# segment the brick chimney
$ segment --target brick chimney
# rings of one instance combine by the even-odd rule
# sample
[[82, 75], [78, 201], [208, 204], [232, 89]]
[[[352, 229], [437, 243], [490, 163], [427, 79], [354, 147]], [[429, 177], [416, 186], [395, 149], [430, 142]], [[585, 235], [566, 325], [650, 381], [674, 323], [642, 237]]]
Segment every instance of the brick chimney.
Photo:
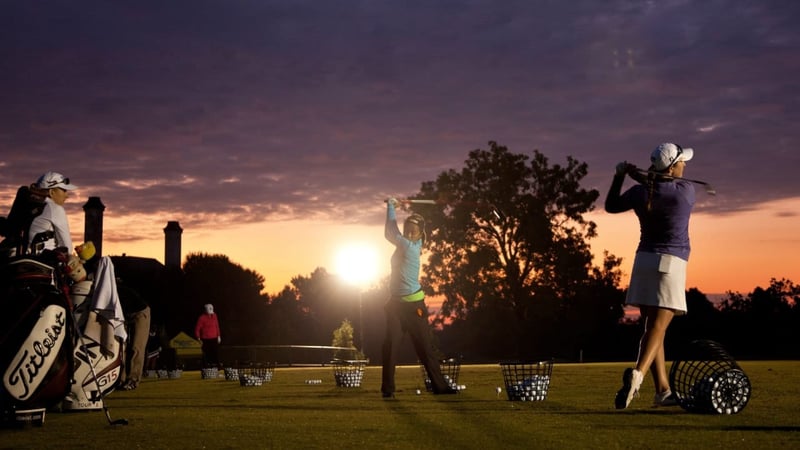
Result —
[[87, 202], [82, 206], [85, 212], [84, 231], [84, 242], [88, 241], [92, 241], [96, 250], [96, 255], [102, 256], [103, 226], [103, 217], [105, 206], [100, 199], [100, 197], [89, 197]]
[[181, 241], [182, 229], [177, 221], [169, 221], [164, 229], [165, 237], [165, 255], [164, 262], [166, 267], [181, 268]]

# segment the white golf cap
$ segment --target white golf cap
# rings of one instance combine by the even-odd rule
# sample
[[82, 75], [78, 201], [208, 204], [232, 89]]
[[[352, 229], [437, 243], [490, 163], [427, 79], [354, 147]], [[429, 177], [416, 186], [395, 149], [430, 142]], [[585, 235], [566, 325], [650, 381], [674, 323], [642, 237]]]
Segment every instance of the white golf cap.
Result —
[[45, 189], [60, 188], [69, 191], [77, 189], [77, 186], [70, 184], [70, 180], [59, 173], [50, 171], [40, 176], [36, 183], [38, 188]]
[[675, 162], [682, 161], [688, 161], [692, 159], [693, 155], [693, 148], [683, 148], [679, 145], [671, 143], [662, 143], [652, 151], [650, 158], [654, 171], [663, 171], [672, 166]]

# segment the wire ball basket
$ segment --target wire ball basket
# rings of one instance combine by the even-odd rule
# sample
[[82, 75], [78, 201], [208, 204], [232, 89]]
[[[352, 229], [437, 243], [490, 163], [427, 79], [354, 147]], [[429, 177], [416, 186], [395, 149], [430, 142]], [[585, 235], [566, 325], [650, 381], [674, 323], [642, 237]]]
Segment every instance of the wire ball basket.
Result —
[[201, 378], [204, 379], [214, 379], [218, 378], [219, 374], [218, 368], [216, 367], [207, 367], [201, 369]]
[[266, 383], [268, 383], [272, 380], [276, 363], [269, 363], [265, 364], [256, 364], [237, 367], [237, 374], [241, 387], [250, 387], [261, 386]]
[[678, 399], [678, 403], [685, 411], [710, 414], [735, 414], [742, 411], [749, 401], [752, 390], [750, 380], [738, 364], [719, 343], [708, 340], [698, 340], [692, 342], [686, 358], [673, 362], [669, 376], [671, 389]]
[[226, 381], [235, 381], [239, 380], [239, 375], [238, 368], [234, 367], [225, 367], [224, 370], [224, 377]]
[[553, 360], [548, 361], [520, 362], [500, 362], [502, 370], [507, 397], [511, 401], [542, 401], [546, 399], [548, 394], [552, 373], [553, 365]]
[[[461, 366], [461, 358], [449, 358], [440, 360], [440, 368], [445, 380], [449, 386], [453, 389], [459, 390], [458, 379]], [[426, 388], [429, 393], [433, 391], [432, 383], [429, 377], [426, 368], [421, 362], [419, 365]]]
[[366, 360], [333, 360], [331, 363], [334, 370], [334, 376], [337, 387], [360, 387], [363, 377]]

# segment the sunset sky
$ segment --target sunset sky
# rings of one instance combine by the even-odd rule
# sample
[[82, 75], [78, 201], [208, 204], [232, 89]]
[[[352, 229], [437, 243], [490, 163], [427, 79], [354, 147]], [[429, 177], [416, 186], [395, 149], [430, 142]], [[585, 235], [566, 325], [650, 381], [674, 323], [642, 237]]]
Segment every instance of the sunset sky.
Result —
[[391, 246], [383, 240], [384, 197], [410, 195], [444, 170], [462, 168], [469, 152], [495, 141], [516, 153], [542, 152], [553, 163], [563, 164], [570, 155], [590, 165], [584, 185], [602, 193], [590, 218], [598, 224], [599, 237], [591, 243], [598, 258], [606, 250], [624, 259], [623, 270], [628, 274], [639, 233], [634, 213], [609, 215], [601, 209], [616, 163], [623, 160], [645, 167], [652, 147], [668, 140], [696, 150], [684, 176], [710, 182], [719, 194], [711, 197], [700, 190], [690, 230], [693, 248], [687, 284], [706, 293], [748, 292], [775, 277], [800, 282], [800, 175], [800, 2], [700, 0], [624, 1], [300, 1], [244, 0], [36, 2], [9, 0], [0, 15], [0, 207], [6, 215], [17, 188], [49, 170], [60, 171], [80, 187], [66, 205], [75, 242], [83, 241], [83, 204], [94, 195], [106, 204], [103, 252], [164, 259], [164, 226], [175, 219], [183, 228], [182, 253], [221, 253], [264, 276], [268, 293], [276, 293], [294, 277], [324, 267], [333, 273], [338, 250], [362, 242], [378, 251], [379, 276], [387, 275]]

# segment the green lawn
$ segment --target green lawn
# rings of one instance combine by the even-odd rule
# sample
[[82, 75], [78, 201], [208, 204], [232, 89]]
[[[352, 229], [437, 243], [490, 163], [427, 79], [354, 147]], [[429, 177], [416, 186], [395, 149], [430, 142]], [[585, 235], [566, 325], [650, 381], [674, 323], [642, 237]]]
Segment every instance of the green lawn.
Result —
[[[241, 387], [237, 381], [202, 380], [199, 371], [185, 372], [180, 379], [146, 379], [135, 392], [114, 391], [106, 400], [112, 419], [126, 418], [128, 426], [109, 426], [103, 412], [48, 413], [44, 426], [0, 431], [0, 448], [113, 448], [215, 449], [318, 448], [481, 448], [750, 448], [800, 448], [800, 419], [797, 402], [800, 397], [800, 361], [739, 362], [753, 386], [751, 401], [741, 413], [732, 415], [709, 415], [688, 413], [680, 408], [650, 408], [653, 392], [651, 377], [646, 377], [641, 396], [626, 410], [614, 410], [612, 397], [618, 388], [624, 364], [555, 364], [547, 400], [536, 402], [512, 402], [495, 388], [504, 384], [500, 365], [463, 366], [458, 382], [467, 388], [455, 396], [435, 396], [425, 392], [418, 366], [398, 367], [398, 393], [395, 399], [380, 398], [380, 367], [367, 367], [361, 388], [336, 388], [332, 368], [277, 368], [271, 382], [259, 387]], [[306, 384], [306, 380], [322, 379], [322, 384]]]

